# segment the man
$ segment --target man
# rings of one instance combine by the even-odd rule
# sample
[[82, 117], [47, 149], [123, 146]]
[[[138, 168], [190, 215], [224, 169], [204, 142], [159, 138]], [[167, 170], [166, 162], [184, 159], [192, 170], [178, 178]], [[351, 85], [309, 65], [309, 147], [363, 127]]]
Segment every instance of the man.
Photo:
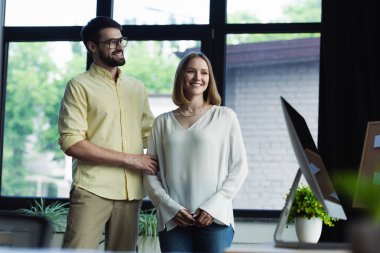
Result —
[[60, 135], [59, 142], [62, 149], [66, 154], [73, 157], [73, 181], [70, 196], [70, 210], [68, 215], [67, 226], [63, 244], [63, 248], [83, 248], [94, 249], [98, 247], [103, 230], [106, 236], [106, 250], [113, 251], [135, 251], [136, 247], [138, 224], [138, 218], [141, 202], [145, 195], [142, 184], [142, 173], [153, 174], [157, 173], [158, 166], [156, 157], [143, 154], [143, 149], [146, 143], [154, 119], [149, 107], [148, 98], [143, 83], [131, 77], [125, 76], [118, 67], [125, 64], [124, 51], [127, 41], [122, 34], [122, 27], [115, 21], [107, 17], [96, 17], [88, 22], [81, 32], [82, 39], [88, 51], [93, 56], [93, 63], [88, 71], [75, 77], [69, 81], [61, 103], [58, 126]]

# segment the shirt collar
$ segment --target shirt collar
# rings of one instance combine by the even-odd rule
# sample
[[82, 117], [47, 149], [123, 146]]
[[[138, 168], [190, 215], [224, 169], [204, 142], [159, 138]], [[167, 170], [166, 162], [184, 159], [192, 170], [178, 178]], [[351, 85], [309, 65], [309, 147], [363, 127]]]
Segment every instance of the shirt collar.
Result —
[[[89, 70], [92, 73], [100, 75], [112, 80], [112, 76], [110, 72], [107, 70], [99, 66], [94, 63], [92, 63]], [[120, 78], [122, 74], [122, 70], [119, 68], [117, 68], [118, 76], [118, 78]]]

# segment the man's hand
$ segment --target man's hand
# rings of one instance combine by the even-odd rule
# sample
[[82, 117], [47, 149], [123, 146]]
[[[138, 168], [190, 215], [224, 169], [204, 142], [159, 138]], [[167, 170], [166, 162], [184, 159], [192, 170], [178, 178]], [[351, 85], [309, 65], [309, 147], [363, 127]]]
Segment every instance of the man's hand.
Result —
[[76, 143], [64, 152], [68, 155], [80, 160], [87, 161], [98, 164], [103, 164], [119, 166], [122, 168], [126, 167], [131, 169], [143, 171], [145, 173], [152, 175], [156, 174], [159, 170], [157, 158], [156, 156], [140, 154], [128, 154], [121, 152], [103, 148], [96, 145], [86, 140], [83, 140]]
[[156, 156], [141, 154], [129, 154], [127, 157], [127, 167], [135, 170], [139, 170], [142, 171], [147, 174], [152, 175], [156, 175], [159, 170], [158, 162]]
[[193, 226], [195, 221], [195, 220], [191, 214], [187, 209], [181, 209], [173, 218], [174, 222], [179, 226]]

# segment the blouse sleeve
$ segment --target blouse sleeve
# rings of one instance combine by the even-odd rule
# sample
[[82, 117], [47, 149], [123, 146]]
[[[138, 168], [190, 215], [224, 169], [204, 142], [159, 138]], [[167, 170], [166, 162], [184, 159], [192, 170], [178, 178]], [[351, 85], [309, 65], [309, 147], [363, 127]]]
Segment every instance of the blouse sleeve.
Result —
[[248, 173], [248, 167], [246, 151], [240, 127], [239, 122], [235, 113], [231, 110], [232, 119], [229, 134], [229, 144], [228, 173], [222, 185], [215, 194], [202, 204], [200, 208], [208, 212], [212, 215], [221, 212], [219, 207], [225, 205], [227, 200], [229, 203], [233, 199], [240, 189]]
[[[161, 141], [160, 131], [158, 131], [157, 122], [154, 122], [152, 133], [148, 140], [148, 147], [147, 154], [153, 155], [157, 156], [159, 161], [160, 171], [156, 175], [152, 175], [144, 174], [143, 179], [143, 184], [146, 192], [156, 209], [157, 214], [159, 223], [162, 223], [161, 230], [159, 226], [159, 231], [163, 230], [163, 226], [167, 224], [177, 213], [180, 210], [185, 208], [170, 197], [167, 191], [167, 185], [164, 178], [165, 169], [162, 165], [165, 158], [162, 151], [163, 149]], [[173, 223], [171, 226], [172, 227], [176, 226]]]

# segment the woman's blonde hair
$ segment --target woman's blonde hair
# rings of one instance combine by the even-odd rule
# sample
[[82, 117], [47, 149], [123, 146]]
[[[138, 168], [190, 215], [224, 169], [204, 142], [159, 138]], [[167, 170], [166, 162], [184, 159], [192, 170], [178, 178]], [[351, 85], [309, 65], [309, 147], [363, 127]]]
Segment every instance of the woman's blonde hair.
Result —
[[178, 106], [185, 104], [189, 104], [190, 102], [185, 96], [184, 91], [184, 87], [185, 83], [184, 74], [187, 66], [189, 62], [193, 59], [198, 57], [203, 59], [207, 63], [209, 72], [209, 82], [208, 86], [203, 95], [205, 102], [212, 105], [221, 105], [221, 98], [218, 92], [213, 72], [211, 64], [208, 58], [202, 53], [194, 53], [194, 52], [186, 55], [182, 58], [178, 66], [176, 71], [173, 90], [172, 97], [173, 102]]

